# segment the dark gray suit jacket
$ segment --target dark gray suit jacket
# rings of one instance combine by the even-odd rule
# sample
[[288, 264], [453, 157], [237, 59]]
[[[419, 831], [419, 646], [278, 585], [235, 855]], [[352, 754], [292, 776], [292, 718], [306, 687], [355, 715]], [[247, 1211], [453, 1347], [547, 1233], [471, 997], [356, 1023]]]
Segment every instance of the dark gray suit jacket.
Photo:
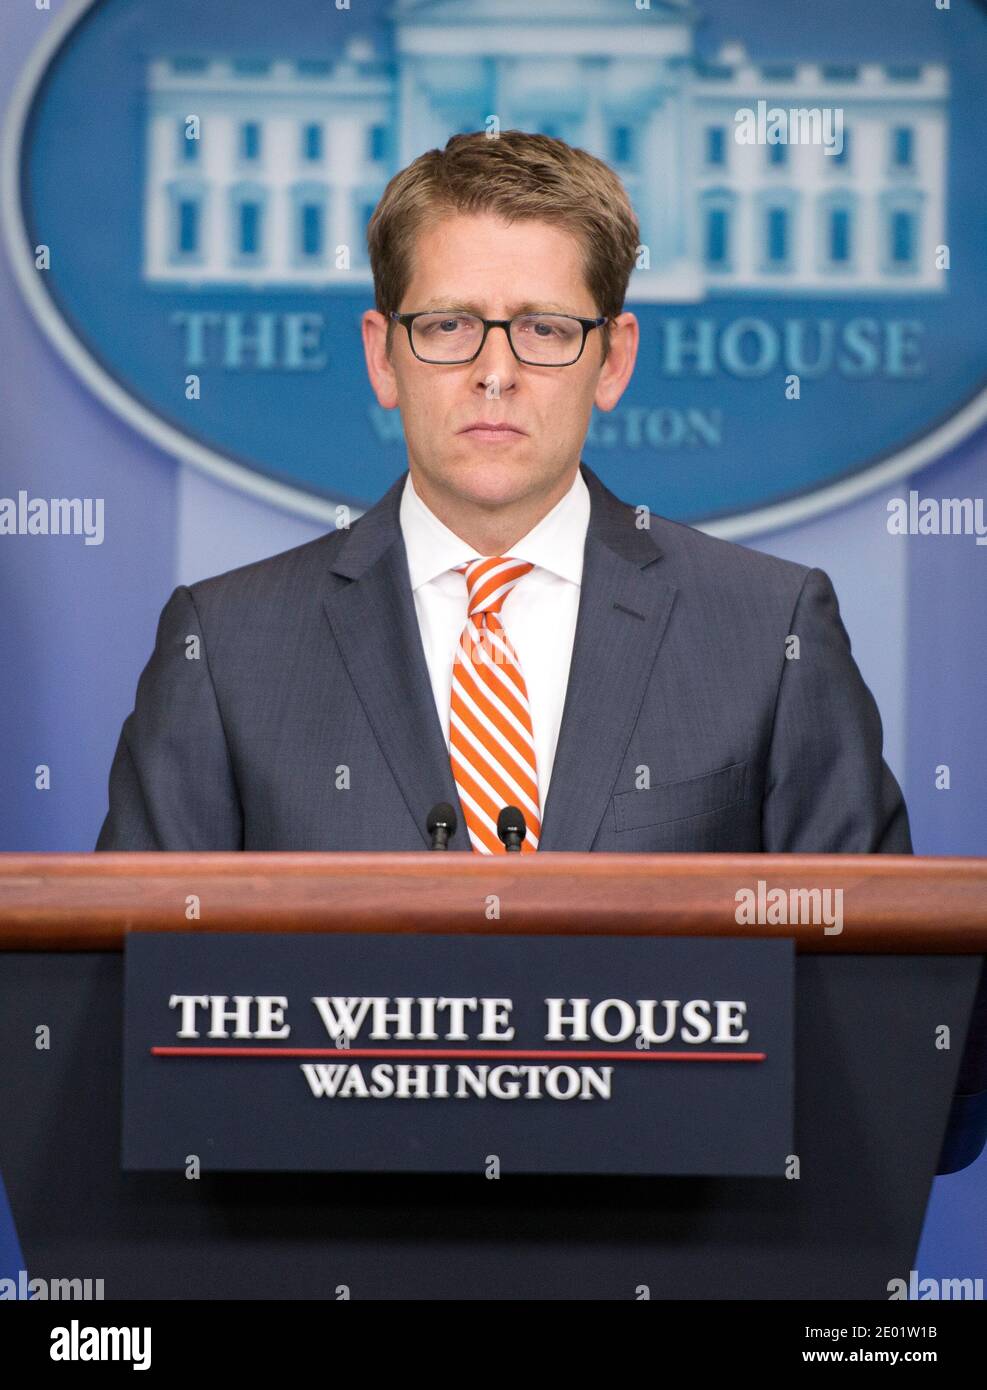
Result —
[[[592, 500], [575, 642], [555, 763], [542, 815], [541, 851], [911, 852], [907, 813], [898, 784], [883, 760], [880, 715], [853, 659], [832, 586], [825, 573], [734, 545], [656, 516], [641, 530], [634, 512], [581, 463]], [[449, 801], [460, 818], [450, 849], [470, 850], [421, 642], [398, 518], [403, 477], [353, 525], [273, 557], [174, 591], [161, 614], [155, 649], [139, 680], [134, 711], [125, 720], [110, 774], [109, 810], [97, 842], [98, 850], [421, 850], [429, 846], [425, 817], [434, 802]], [[785, 656], [788, 636], [800, 639], [797, 660]]]

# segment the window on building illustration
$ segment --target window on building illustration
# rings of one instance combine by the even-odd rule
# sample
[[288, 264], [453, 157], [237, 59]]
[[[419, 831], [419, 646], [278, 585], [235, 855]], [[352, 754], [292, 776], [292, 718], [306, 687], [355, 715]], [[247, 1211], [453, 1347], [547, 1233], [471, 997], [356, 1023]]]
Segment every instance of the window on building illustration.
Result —
[[362, 227], [365, 241], [367, 227], [376, 207], [376, 203], [372, 202], [364, 202], [362, 205]]
[[729, 251], [729, 214], [727, 208], [715, 206], [707, 208], [705, 222], [705, 258], [707, 265], [714, 268], [727, 266]]
[[240, 154], [242, 159], [249, 161], [257, 160], [260, 156], [261, 138], [261, 132], [259, 123], [255, 121], [249, 121], [241, 124], [240, 129]]
[[769, 164], [774, 167], [781, 167], [786, 165], [788, 156], [788, 146], [784, 143], [767, 144], [768, 160]]
[[847, 265], [851, 258], [851, 225], [850, 212], [848, 208], [839, 207], [830, 209], [828, 227], [828, 260], [835, 265]]
[[722, 127], [706, 127], [706, 164], [716, 166], [724, 166], [726, 162], [726, 130]]
[[842, 145], [840, 149], [832, 154], [825, 154], [824, 158], [836, 167], [842, 168], [846, 168], [849, 163], [850, 140], [851, 136], [850, 130], [844, 125], [842, 133]]
[[911, 127], [894, 127], [892, 134], [892, 157], [894, 166], [899, 169], [912, 168], [914, 157], [914, 133]]
[[300, 244], [301, 254], [306, 257], [320, 257], [323, 249], [323, 206], [316, 202], [306, 202], [300, 206]]
[[184, 163], [192, 163], [198, 160], [200, 147], [200, 138], [189, 138], [189, 128], [183, 119], [178, 127], [180, 155]]
[[612, 127], [611, 138], [611, 162], [617, 165], [629, 165], [633, 159], [633, 132], [632, 127], [626, 124], [620, 124]]
[[262, 208], [259, 202], [245, 200], [239, 204], [238, 215], [238, 249], [242, 256], [253, 256], [259, 254], [261, 244], [262, 222]]
[[893, 209], [890, 216], [890, 257], [894, 266], [901, 268], [909, 266], [915, 261], [915, 218], [913, 213], [905, 209]]
[[233, 60], [233, 71], [237, 76], [248, 77], [260, 76], [269, 72], [271, 67], [271, 60], [267, 58], [253, 57], [242, 57]]
[[192, 256], [198, 252], [200, 235], [200, 204], [196, 198], [184, 198], [179, 201], [177, 209], [177, 251], [180, 256]]
[[386, 127], [382, 125], [374, 125], [368, 129], [368, 156], [371, 161], [380, 161], [385, 158], [386, 148]]
[[308, 123], [303, 129], [303, 157], [310, 161], [322, 159], [323, 150], [323, 133], [322, 126], [317, 123]]
[[789, 252], [789, 210], [781, 207], [772, 207], [767, 210], [767, 241], [768, 261], [775, 266], [782, 265], [787, 261]]

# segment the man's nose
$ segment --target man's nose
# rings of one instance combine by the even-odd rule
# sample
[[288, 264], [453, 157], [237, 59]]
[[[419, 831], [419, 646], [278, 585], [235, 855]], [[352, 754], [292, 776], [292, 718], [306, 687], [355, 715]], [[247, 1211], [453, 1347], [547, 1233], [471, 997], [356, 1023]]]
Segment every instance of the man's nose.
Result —
[[481, 380], [485, 385], [490, 377], [496, 378], [501, 389], [514, 382], [519, 364], [511, 348], [506, 327], [493, 326], [489, 330], [483, 347], [474, 365]]

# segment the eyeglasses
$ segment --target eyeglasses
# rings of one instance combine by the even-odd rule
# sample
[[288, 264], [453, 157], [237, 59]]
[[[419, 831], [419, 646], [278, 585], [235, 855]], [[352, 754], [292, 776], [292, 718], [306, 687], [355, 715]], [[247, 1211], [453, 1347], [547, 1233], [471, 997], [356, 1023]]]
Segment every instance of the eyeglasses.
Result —
[[515, 358], [524, 364], [542, 366], [564, 366], [574, 364], [582, 354], [587, 335], [591, 330], [607, 323], [608, 317], [586, 318], [550, 313], [531, 313], [518, 315], [509, 320], [488, 320], [474, 314], [455, 310], [440, 310], [409, 313], [391, 312], [389, 318], [405, 326], [413, 353], [421, 361], [433, 364], [461, 364], [471, 362], [480, 354], [490, 328], [504, 329]]

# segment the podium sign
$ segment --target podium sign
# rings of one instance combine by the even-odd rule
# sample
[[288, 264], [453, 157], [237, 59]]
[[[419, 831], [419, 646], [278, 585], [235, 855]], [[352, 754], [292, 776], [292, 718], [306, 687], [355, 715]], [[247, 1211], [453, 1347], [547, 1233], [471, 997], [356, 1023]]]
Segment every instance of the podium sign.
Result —
[[658, 1174], [782, 1176], [793, 1145], [793, 941], [575, 936], [141, 932], [126, 941], [123, 1168], [178, 1171], [196, 1160], [204, 1171], [236, 1170]]

